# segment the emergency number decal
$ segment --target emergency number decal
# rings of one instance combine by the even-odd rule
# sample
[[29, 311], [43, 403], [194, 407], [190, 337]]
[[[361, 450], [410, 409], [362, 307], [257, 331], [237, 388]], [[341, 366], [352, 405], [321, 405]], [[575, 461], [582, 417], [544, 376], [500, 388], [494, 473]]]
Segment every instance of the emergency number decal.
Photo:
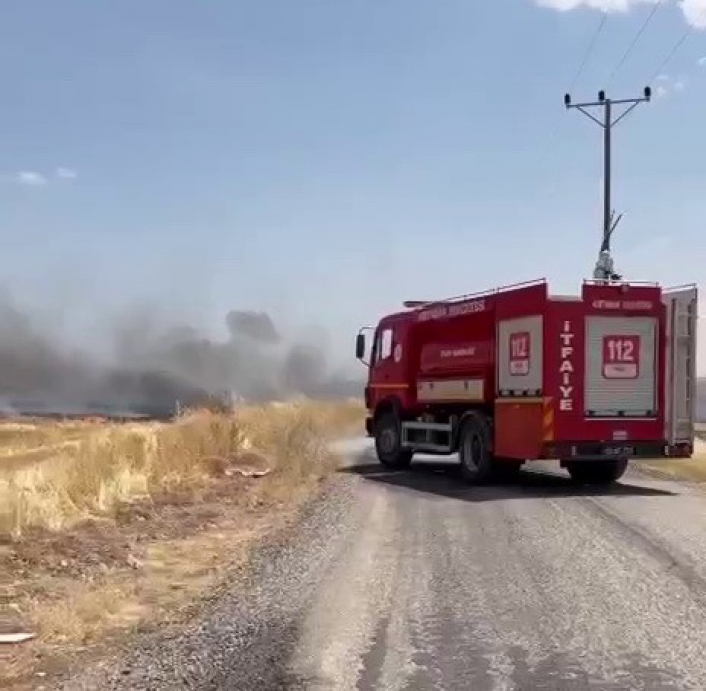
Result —
[[530, 371], [530, 359], [531, 337], [529, 332], [517, 332], [510, 334], [510, 362], [509, 371], [511, 376], [527, 376]]
[[603, 339], [603, 355], [602, 374], [605, 379], [637, 379], [639, 374], [640, 335], [605, 335]]

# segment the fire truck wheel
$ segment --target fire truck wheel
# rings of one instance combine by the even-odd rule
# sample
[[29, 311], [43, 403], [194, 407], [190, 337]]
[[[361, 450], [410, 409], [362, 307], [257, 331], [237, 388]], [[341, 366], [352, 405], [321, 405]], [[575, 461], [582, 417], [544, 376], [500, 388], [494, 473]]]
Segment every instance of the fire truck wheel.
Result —
[[401, 426], [399, 418], [394, 412], [385, 412], [375, 422], [375, 446], [378, 459], [382, 465], [392, 468], [403, 468], [409, 466], [412, 458], [413, 452], [402, 447]]
[[621, 478], [627, 469], [628, 459], [617, 459], [615, 460], [598, 461], [568, 462], [566, 465], [573, 481], [580, 484], [609, 485]]
[[490, 450], [490, 433], [488, 425], [481, 416], [472, 415], [463, 422], [459, 435], [459, 448], [460, 470], [462, 478], [467, 482], [480, 483], [490, 480], [494, 475], [493, 459]]

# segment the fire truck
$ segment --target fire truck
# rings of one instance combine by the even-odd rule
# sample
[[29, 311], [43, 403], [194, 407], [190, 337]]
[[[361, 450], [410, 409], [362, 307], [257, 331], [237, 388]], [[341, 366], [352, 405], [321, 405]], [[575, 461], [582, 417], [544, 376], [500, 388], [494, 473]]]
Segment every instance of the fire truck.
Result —
[[693, 452], [696, 372], [697, 287], [691, 285], [667, 290], [655, 284], [625, 282], [613, 276], [611, 280], [585, 280], [577, 295], [553, 295], [544, 279], [440, 301], [405, 303], [403, 311], [384, 317], [373, 330], [371, 343], [364, 328], [358, 335], [355, 354], [370, 367], [365, 392], [367, 434], [373, 438], [379, 462], [394, 469], [408, 466], [416, 453], [443, 455], [458, 454], [460, 471], [467, 481], [478, 482], [515, 474], [525, 462], [556, 459], [578, 483], [609, 484], [620, 478], [633, 458], [690, 457]]

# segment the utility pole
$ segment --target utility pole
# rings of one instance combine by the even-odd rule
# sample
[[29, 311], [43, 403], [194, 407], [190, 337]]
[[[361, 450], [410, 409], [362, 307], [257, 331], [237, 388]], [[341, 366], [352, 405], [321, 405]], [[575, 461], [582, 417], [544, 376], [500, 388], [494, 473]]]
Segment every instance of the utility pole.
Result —
[[[612, 129], [641, 103], [650, 101], [652, 95], [650, 86], [644, 88], [644, 95], [640, 98], [612, 100], [606, 97], [605, 91], [599, 91], [597, 102], [592, 102], [573, 104], [570, 93], [565, 95], [564, 102], [567, 109], [577, 109], [604, 129], [604, 204], [603, 237], [599, 258], [594, 271], [594, 278], [601, 280], [620, 280], [620, 276], [614, 273], [611, 255], [611, 238], [623, 215], [616, 217], [612, 207], [611, 195], [612, 185]], [[603, 120], [595, 116], [588, 109], [603, 108]], [[613, 111], [614, 106], [627, 106], [614, 120]]]

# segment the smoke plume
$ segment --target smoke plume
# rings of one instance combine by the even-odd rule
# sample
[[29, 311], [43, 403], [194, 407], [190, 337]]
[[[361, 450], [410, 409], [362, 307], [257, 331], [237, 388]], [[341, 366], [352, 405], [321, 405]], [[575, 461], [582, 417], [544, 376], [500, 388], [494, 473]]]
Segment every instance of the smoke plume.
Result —
[[193, 325], [164, 323], [148, 310], [112, 319], [107, 349], [100, 352], [65, 343], [45, 325], [39, 317], [20, 307], [9, 295], [0, 293], [0, 412], [30, 412], [170, 415], [177, 404], [192, 405], [214, 396], [256, 401], [279, 400], [298, 395], [325, 398], [360, 395], [360, 385], [339, 375], [330, 367], [324, 349], [309, 343], [289, 342], [268, 313], [234, 309], [225, 316], [222, 340], [210, 338]]

